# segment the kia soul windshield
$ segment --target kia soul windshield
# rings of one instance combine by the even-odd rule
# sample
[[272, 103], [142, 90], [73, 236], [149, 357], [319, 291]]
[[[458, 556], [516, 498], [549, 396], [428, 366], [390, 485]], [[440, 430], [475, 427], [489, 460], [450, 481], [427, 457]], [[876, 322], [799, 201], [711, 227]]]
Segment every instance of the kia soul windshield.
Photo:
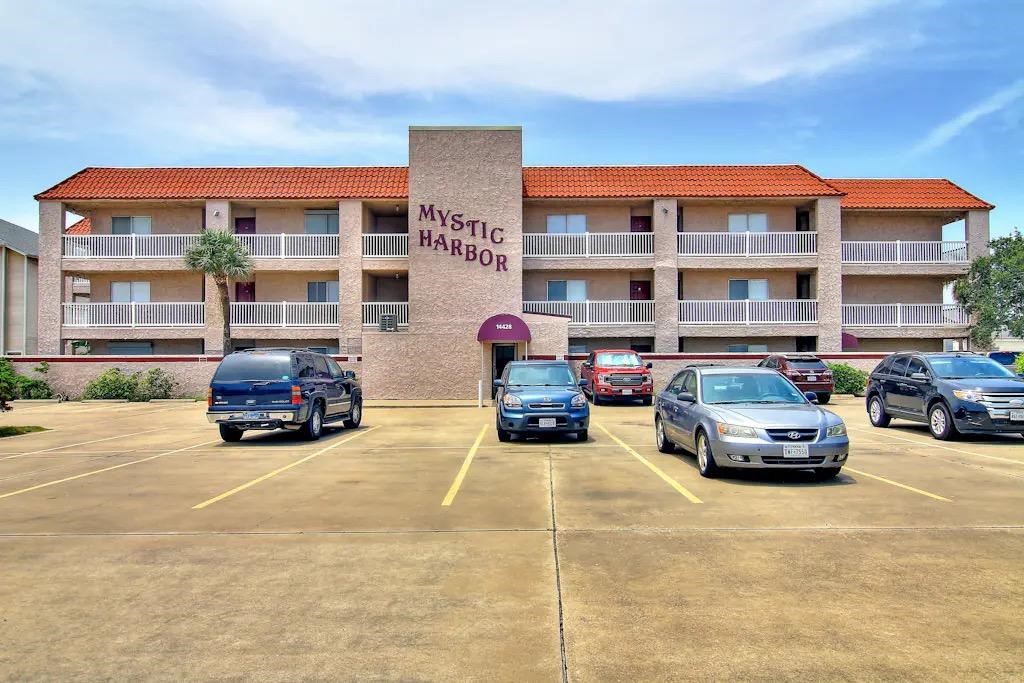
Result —
[[938, 377], [946, 379], [989, 378], [1011, 378], [1015, 375], [1003, 366], [988, 358], [980, 357], [976, 358], [964, 357], [932, 357], [928, 361]]
[[758, 403], [763, 404], [804, 404], [807, 400], [794, 386], [777, 374], [717, 373], [709, 373], [701, 376], [701, 386], [704, 402], [710, 404]]
[[510, 369], [507, 384], [519, 386], [569, 386], [575, 384], [575, 379], [567, 366], [562, 365], [540, 366], [534, 365], [532, 366], [514, 366]]

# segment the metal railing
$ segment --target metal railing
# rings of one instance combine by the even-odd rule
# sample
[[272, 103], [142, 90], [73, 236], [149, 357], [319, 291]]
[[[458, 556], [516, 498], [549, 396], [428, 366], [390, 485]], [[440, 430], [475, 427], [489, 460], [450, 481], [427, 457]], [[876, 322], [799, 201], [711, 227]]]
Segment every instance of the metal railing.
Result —
[[961, 305], [954, 304], [842, 304], [842, 325], [850, 327], [879, 327], [950, 326], [957, 327], [966, 326], [969, 322], [969, 316]]
[[249, 251], [253, 258], [330, 258], [337, 257], [339, 253], [339, 234], [283, 234], [237, 234], [236, 238]]
[[205, 308], [202, 302], [132, 302], [128, 303], [63, 303], [63, 325], [70, 327], [201, 327], [205, 325]]
[[337, 327], [339, 303], [325, 302], [232, 302], [230, 306], [231, 325], [237, 327]]
[[172, 258], [181, 257], [198, 239], [198, 234], [131, 234], [127, 235], [63, 235], [64, 256], [71, 258]]
[[654, 300], [586, 300], [582, 301], [524, 301], [524, 312], [568, 316], [572, 325], [598, 324], [609, 325], [653, 324], [655, 319], [654, 313], [655, 309]]
[[523, 256], [534, 258], [580, 258], [603, 257], [633, 257], [652, 256], [654, 249], [653, 232], [624, 232], [615, 233], [523, 233]]
[[898, 263], [931, 264], [947, 263], [966, 264], [968, 260], [968, 243], [964, 241], [842, 241], [842, 263]]
[[369, 258], [391, 258], [408, 256], [408, 233], [363, 233], [362, 238], [362, 256]]
[[812, 324], [817, 322], [817, 300], [679, 300], [679, 324]]
[[677, 251], [680, 256], [811, 256], [817, 254], [816, 232], [798, 231], [794, 232], [685, 232], [677, 233]]
[[380, 324], [380, 315], [393, 315], [397, 316], [398, 326], [403, 327], [408, 326], [409, 322], [409, 306], [408, 302], [362, 302], [362, 323], [364, 327], [376, 327]]

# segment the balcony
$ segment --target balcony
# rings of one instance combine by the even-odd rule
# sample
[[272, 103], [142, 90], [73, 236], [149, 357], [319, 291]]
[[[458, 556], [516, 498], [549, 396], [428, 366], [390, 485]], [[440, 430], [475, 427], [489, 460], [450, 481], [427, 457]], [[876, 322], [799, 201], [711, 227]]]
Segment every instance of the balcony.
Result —
[[649, 232], [627, 232], [619, 233], [523, 233], [523, 256], [531, 258], [597, 258], [648, 257], [653, 255], [654, 247], [654, 234]]
[[69, 327], [86, 328], [109, 327], [140, 328], [201, 327], [205, 325], [205, 315], [204, 302], [163, 303], [135, 302], [131, 303], [63, 303], [63, 325]]
[[682, 232], [677, 234], [677, 250], [679, 256], [717, 257], [721, 256], [738, 257], [813, 256], [817, 254], [816, 232], [799, 231], [797, 232]]
[[797, 300], [687, 300], [679, 301], [679, 324], [731, 325], [754, 324], [817, 324], [817, 300], [799, 299]]
[[231, 326], [236, 327], [338, 327], [338, 303], [274, 302], [232, 302], [230, 306]]
[[403, 258], [408, 257], [408, 233], [363, 233], [362, 238], [362, 256], [368, 258]]
[[969, 316], [962, 306], [954, 304], [842, 304], [842, 326], [849, 327], [963, 327], [969, 324]]
[[409, 323], [409, 306], [408, 302], [362, 302], [362, 326], [378, 328], [381, 315], [397, 315], [398, 327], [407, 327]]
[[[199, 234], [161, 234], [153, 235], [132, 234], [128, 235], [63, 235], [64, 256], [71, 258], [106, 259], [137, 259], [180, 258], [198, 240]], [[234, 236], [247, 248], [253, 258], [332, 258], [339, 256], [339, 239], [337, 234], [243, 234]]]
[[585, 300], [583, 301], [524, 301], [524, 312], [566, 316], [570, 318], [569, 325], [644, 325], [653, 324], [655, 320], [653, 300], [611, 300], [601, 301]]
[[968, 263], [968, 243], [964, 241], [842, 241], [842, 262], [850, 264], [964, 264]]

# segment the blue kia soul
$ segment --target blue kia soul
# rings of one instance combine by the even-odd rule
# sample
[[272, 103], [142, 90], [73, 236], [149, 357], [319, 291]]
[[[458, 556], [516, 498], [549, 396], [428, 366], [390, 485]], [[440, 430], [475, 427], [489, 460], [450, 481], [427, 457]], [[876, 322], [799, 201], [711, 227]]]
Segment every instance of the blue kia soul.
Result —
[[585, 396], [580, 389], [588, 381], [584, 379], [577, 381], [567, 361], [514, 361], [507, 364], [500, 379], [493, 380], [497, 390], [495, 401], [497, 434], [500, 441], [509, 442], [513, 435], [541, 434], [546, 433], [575, 434], [579, 442], [588, 440], [589, 405]]
[[341, 422], [346, 428], [359, 427], [362, 415], [362, 394], [354, 372], [343, 370], [330, 356], [299, 348], [261, 348], [232, 353], [222, 360], [215, 373], [208, 392], [208, 422], [219, 424], [220, 434], [224, 441], [234, 442], [240, 440], [246, 430], [272, 430], [282, 428], [300, 432], [303, 437], [312, 440], [320, 438], [325, 423]]

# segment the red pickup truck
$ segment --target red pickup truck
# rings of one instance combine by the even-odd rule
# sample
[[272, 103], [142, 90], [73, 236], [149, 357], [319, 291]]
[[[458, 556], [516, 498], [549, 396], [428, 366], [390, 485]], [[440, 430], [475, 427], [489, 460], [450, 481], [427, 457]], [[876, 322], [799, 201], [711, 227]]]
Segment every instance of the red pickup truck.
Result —
[[645, 363], [635, 351], [618, 349], [601, 349], [590, 352], [588, 358], [580, 365], [580, 378], [589, 380], [584, 389], [596, 406], [605, 400], [624, 399], [641, 400], [644, 405], [651, 405], [653, 396], [653, 382], [650, 370], [652, 363]]

